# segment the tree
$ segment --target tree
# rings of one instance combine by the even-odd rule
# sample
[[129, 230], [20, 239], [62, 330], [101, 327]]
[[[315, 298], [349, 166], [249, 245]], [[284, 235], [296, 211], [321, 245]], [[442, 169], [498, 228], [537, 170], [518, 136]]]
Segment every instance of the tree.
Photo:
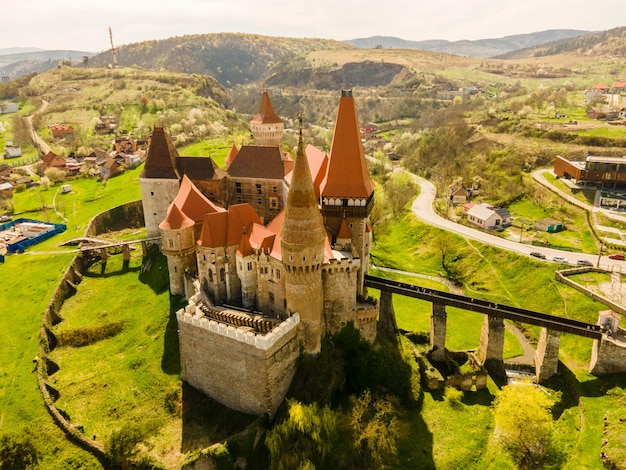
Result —
[[49, 167], [51, 168], [47, 168], [44, 172], [44, 176], [47, 177], [50, 182], [56, 183], [64, 181], [66, 177], [66, 173], [62, 170], [59, 168], [53, 167]]
[[397, 449], [396, 444], [399, 434], [399, 427], [395, 400], [385, 397], [373, 398], [368, 388], [360, 395], [350, 397], [351, 411], [349, 425], [353, 433], [355, 447], [361, 456], [363, 468], [381, 468], [384, 462], [390, 463], [394, 461]]
[[135, 458], [139, 453], [138, 445], [146, 436], [145, 430], [140, 426], [136, 424], [125, 424], [120, 428], [113, 432], [109, 438], [106, 445], [105, 450], [112, 462], [123, 469], [131, 468], [131, 459]]
[[275, 425], [266, 437], [265, 443], [270, 453], [270, 469], [295, 470], [313, 469], [323, 464], [332, 449], [337, 429], [338, 420], [336, 415], [327, 405], [321, 408], [315, 403], [305, 405], [294, 400], [287, 400], [289, 417], [279, 424]]
[[35, 468], [38, 462], [36, 449], [28, 436], [21, 434], [5, 434], [0, 437], [0, 470], [7, 470]]
[[552, 444], [552, 417], [550, 411], [552, 403], [549, 397], [531, 384], [505, 386], [499, 393], [494, 401], [495, 433], [502, 444], [517, 462], [521, 468], [540, 468], [553, 453]]

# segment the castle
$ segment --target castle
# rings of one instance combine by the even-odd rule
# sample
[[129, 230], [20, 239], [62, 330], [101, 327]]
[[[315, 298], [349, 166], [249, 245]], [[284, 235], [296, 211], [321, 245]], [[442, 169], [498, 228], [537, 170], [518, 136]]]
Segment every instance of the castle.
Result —
[[258, 113], [249, 121], [255, 144], [232, 148], [223, 171], [209, 158], [179, 156], [164, 128], [155, 127], [140, 181], [147, 236], [160, 236], [162, 252], [167, 256], [171, 293], [186, 296], [188, 305], [177, 313], [182, 379], [226, 406], [251, 414], [274, 413], [284, 398], [293, 377], [299, 353], [318, 354], [323, 335], [335, 333], [351, 321], [365, 339], [374, 341], [379, 306], [367, 295], [363, 283], [368, 267], [372, 237], [369, 216], [373, 204], [374, 186], [368, 174], [352, 91], [342, 91], [329, 155], [311, 145], [304, 147], [301, 122], [296, 160], [282, 150], [283, 122], [274, 111], [267, 91], [263, 93]]

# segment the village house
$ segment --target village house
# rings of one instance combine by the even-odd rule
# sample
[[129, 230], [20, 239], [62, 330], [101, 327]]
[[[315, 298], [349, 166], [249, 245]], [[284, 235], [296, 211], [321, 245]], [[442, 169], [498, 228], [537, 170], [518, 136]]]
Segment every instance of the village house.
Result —
[[449, 188], [449, 200], [454, 206], [467, 203], [471, 195], [471, 191], [463, 185], [458, 183], [453, 183]]
[[63, 158], [57, 155], [51, 151], [41, 157], [43, 167], [46, 168], [52, 168], [52, 167], [61, 169], [66, 170], [66, 160]]
[[5, 183], [0, 183], [0, 195], [1, 195], [7, 198], [11, 198], [13, 195], [13, 186], [12, 184], [8, 182], [3, 182]]
[[19, 111], [19, 106], [15, 103], [0, 103], [0, 114], [2, 114], [15, 113]]
[[61, 124], [51, 124], [49, 128], [54, 138], [64, 138], [67, 140], [73, 140], [75, 130], [71, 125]]
[[100, 178], [104, 180], [119, 175], [121, 172], [121, 164], [113, 158], [106, 158], [100, 166]]
[[7, 141], [5, 147], [5, 158], [9, 159], [10, 158], [14, 158], [21, 157], [22, 155], [22, 151], [20, 146], [18, 145], [13, 145], [12, 141]]
[[467, 221], [481, 228], [488, 230], [494, 230], [503, 228], [511, 224], [511, 214], [504, 208], [493, 209], [489, 205], [477, 204], [473, 204], [467, 212]]

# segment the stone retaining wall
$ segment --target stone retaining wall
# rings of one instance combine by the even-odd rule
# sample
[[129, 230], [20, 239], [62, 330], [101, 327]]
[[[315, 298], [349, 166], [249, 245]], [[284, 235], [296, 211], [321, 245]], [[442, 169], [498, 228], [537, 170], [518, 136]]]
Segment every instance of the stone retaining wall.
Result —
[[557, 280], [569, 285], [578, 291], [594, 299], [611, 308], [615, 312], [626, 315], [626, 308], [623, 306], [614, 302], [603, 296], [585, 287], [568, 278], [569, 275], [577, 274], [587, 272], [596, 272], [607, 273], [607, 271], [602, 269], [589, 267], [581, 267], [579, 268], [574, 268], [556, 271], [555, 276]]
[[[37, 376], [39, 388], [46, 407], [55, 422], [62, 430], [70, 440], [96, 457], [105, 468], [109, 468], [110, 462], [105, 452], [102, 444], [87, 438], [64, 417], [55, 406], [55, 398], [49, 391], [54, 388], [48, 383], [48, 364], [53, 362], [46, 356], [56, 348], [56, 338], [51, 328], [63, 320], [59, 313], [66, 299], [76, 294], [77, 286], [81, 281], [85, 266], [82, 257], [78, 255], [73, 258], [58, 284], [47, 307], [43, 314], [40, 332], [40, 353], [37, 359]], [[109, 227], [115, 230], [143, 225], [143, 214], [141, 201], [135, 201], [98, 214], [91, 219], [85, 231], [85, 236], [95, 236], [105, 231], [105, 227]]]

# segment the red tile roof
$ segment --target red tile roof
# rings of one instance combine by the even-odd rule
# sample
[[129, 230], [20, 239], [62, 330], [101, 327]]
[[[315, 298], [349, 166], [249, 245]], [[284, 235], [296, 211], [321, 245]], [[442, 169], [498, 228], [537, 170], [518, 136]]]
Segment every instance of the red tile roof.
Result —
[[196, 223], [192, 219], [185, 215], [175, 204], [171, 204], [168, 209], [167, 214], [164, 220], [159, 224], [159, 228], [165, 230], [180, 229], [190, 227]]
[[216, 212], [225, 212], [225, 209], [206, 198], [185, 174], [182, 179], [180, 188], [177, 195], [172, 204], [177, 205], [184, 214], [196, 222], [200, 222], [204, 220], [204, 214]]
[[330, 160], [327, 174], [321, 185], [321, 195], [327, 197], [348, 197], [367, 198], [372, 194], [374, 187], [368, 173], [354, 102], [351, 91], [342, 91], [330, 154]]
[[246, 203], [246, 204], [231, 205], [226, 212], [207, 213], [204, 217], [204, 221], [203, 226], [198, 244], [207, 247], [221, 247], [239, 245], [243, 234], [251, 230], [252, 224], [256, 223], [261, 224], [261, 221], [251, 205]]
[[339, 231], [337, 235], [337, 239], [351, 239], [351, 234], [346, 219], [344, 218], [341, 223]]
[[272, 123], [281, 123], [284, 121], [278, 117], [274, 110], [268, 93], [264, 90], [262, 97], [259, 110], [257, 114], [252, 118], [251, 122], [267, 124]]

